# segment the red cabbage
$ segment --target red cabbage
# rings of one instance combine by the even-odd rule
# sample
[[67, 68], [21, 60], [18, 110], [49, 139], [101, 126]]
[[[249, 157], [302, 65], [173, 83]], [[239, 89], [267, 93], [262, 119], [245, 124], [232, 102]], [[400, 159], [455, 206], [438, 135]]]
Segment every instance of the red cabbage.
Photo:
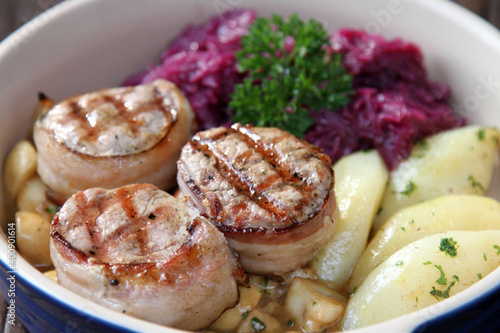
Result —
[[[402, 159], [407, 158], [414, 144], [419, 140], [441, 131], [464, 125], [466, 120], [456, 116], [447, 103], [450, 93], [449, 87], [445, 84], [428, 80], [420, 49], [415, 45], [401, 39], [387, 40], [380, 36], [357, 30], [342, 29], [331, 34], [331, 51], [343, 54], [343, 64], [352, 75], [355, 94], [348, 105], [337, 111], [322, 110], [318, 112], [310, 112], [316, 123], [306, 134], [306, 141], [322, 148], [335, 163], [341, 157], [358, 150], [377, 149], [390, 169], [394, 169]], [[214, 18], [203, 25], [187, 27], [181, 35], [171, 42], [161, 56], [160, 64], [132, 76], [125, 81], [124, 85], [133, 85], [163, 78], [174, 82], [184, 93], [190, 102], [197, 118], [199, 130], [231, 124], [231, 113], [227, 105], [235, 85], [243, 81], [244, 74], [238, 72], [235, 54], [241, 47], [241, 36], [247, 33], [248, 27], [257, 18], [253, 10], [232, 10]]]

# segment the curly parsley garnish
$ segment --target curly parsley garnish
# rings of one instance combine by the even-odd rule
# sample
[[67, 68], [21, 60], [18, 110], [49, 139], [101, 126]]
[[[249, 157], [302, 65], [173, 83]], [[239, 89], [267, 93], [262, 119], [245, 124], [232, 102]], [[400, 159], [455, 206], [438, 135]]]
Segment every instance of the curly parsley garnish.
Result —
[[[460, 281], [459, 280], [458, 276], [454, 275], [452, 277], [456, 280], [451, 282], [450, 283], [445, 290], [439, 290], [432, 286], [432, 290], [430, 292], [431, 295], [435, 297], [439, 300], [439, 298], [448, 298], [449, 296], [450, 289], [454, 286], [456, 281]], [[437, 285], [446, 286], [448, 283], [447, 279], [441, 265], [434, 265], [434, 267], [438, 269], [440, 273], [440, 277], [436, 280]]]
[[243, 123], [251, 123], [257, 126], [273, 126], [282, 128], [299, 137], [303, 137], [306, 131], [314, 122], [308, 111], [322, 109], [335, 110], [347, 104], [352, 93], [352, 77], [341, 64], [342, 54], [328, 54], [329, 35], [323, 28], [321, 23], [312, 19], [304, 23], [295, 13], [286, 22], [281, 16], [275, 15], [270, 19], [259, 17], [249, 28], [248, 34], [242, 37], [242, 49], [235, 54], [241, 71], [249, 73], [243, 83], [236, 86], [229, 105], [233, 113], [233, 121]]
[[440, 277], [435, 281], [440, 285], [446, 285], [447, 283], [447, 279], [443, 270], [441, 266], [442, 265], [435, 265], [435, 267], [439, 270], [440, 274]]
[[451, 257], [455, 257], [457, 254], [457, 250], [456, 246], [457, 242], [453, 240], [453, 238], [449, 237], [451, 238], [442, 238], [439, 246], [439, 250], [444, 252]]
[[433, 285], [431, 292], [430, 290], [430, 294], [436, 297], [436, 299], [443, 298], [448, 298], [449, 296], [449, 292], [451, 288], [455, 283], [455, 281], [452, 281], [448, 287], [444, 290], [437, 290]]

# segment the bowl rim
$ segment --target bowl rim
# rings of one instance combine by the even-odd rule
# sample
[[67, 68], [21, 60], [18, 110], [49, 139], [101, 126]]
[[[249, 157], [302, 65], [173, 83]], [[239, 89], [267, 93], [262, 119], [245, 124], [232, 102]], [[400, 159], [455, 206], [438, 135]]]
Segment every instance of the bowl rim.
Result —
[[[181, 330], [153, 323], [114, 311], [91, 301], [69, 290], [46, 277], [39, 271], [27, 262], [20, 254], [16, 252], [16, 262], [14, 270], [18, 279], [22, 281], [54, 303], [67, 308], [83, 316], [95, 318], [112, 327], [123, 329], [174, 332], [185, 332]], [[480, 281], [456, 295], [424, 309], [377, 324], [354, 330], [351, 332], [370, 332], [383, 329], [403, 329], [410, 330], [415, 329], [426, 322], [444, 316], [451, 315], [460, 310], [464, 303], [474, 304], [500, 289], [500, 266]], [[500, 30], [476, 14], [469, 11], [456, 3], [446, 0], [436, 0], [426, 1], [410, 0], [447, 19], [454, 22], [467, 22], [469, 30], [486, 44], [500, 54]], [[41, 16], [45, 13], [50, 13], [52, 21], [59, 18], [82, 7], [93, 6], [100, 0], [65, 0], [52, 7], [45, 12], [35, 17], [16, 30], [0, 42], [0, 60], [10, 52], [12, 46], [20, 43], [18, 36], [28, 33], [32, 27], [43, 29], [47, 21]], [[7, 239], [3, 229], [0, 233], [0, 266], [4, 269], [8, 269], [7, 248]], [[90, 305], [82, 309], [78, 308], [77, 303]], [[412, 321], [408, 320], [417, 316], [421, 318]], [[90, 313], [89, 308], [96, 309], [95, 313]], [[490, 288], [496, 284], [496, 288]]]

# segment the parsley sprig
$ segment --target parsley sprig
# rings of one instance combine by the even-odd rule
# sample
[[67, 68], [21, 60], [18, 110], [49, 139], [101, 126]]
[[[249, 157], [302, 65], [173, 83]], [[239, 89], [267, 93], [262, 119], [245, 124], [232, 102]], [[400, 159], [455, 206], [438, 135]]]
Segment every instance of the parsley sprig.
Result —
[[233, 122], [249, 123], [259, 126], [274, 126], [282, 128], [301, 138], [314, 122], [308, 111], [322, 109], [335, 110], [347, 104], [352, 93], [352, 77], [341, 64], [342, 54], [328, 54], [329, 35], [324, 29], [321, 23], [312, 19], [304, 23], [295, 13], [286, 22], [281, 16], [273, 15], [270, 19], [259, 17], [249, 28], [248, 34], [242, 37], [242, 48], [236, 55], [240, 70], [249, 74], [242, 83], [236, 86], [229, 105], [233, 113]]
[[[438, 301], [442, 298], [447, 298], [450, 296], [450, 292], [451, 288], [455, 285], [455, 281], [451, 281], [448, 286], [448, 282], [448, 281], [442, 268], [441, 265], [434, 265], [434, 267], [438, 269], [440, 273], [440, 277], [436, 280], [437, 284], [443, 286], [447, 286], [444, 290], [439, 290], [432, 286], [432, 290], [430, 292], [431, 295], [435, 297]], [[455, 275], [451, 276], [457, 281], [459, 281], [459, 277]]]
[[457, 242], [453, 240], [453, 238], [449, 237], [451, 238], [442, 238], [439, 246], [439, 250], [444, 252], [451, 257], [455, 257], [457, 254], [457, 248], [456, 246]]

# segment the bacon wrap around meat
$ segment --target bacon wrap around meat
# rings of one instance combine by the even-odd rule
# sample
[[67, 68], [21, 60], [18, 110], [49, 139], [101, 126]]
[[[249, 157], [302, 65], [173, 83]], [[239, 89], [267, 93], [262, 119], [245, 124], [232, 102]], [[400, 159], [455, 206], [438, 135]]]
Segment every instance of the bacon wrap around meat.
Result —
[[312, 260], [315, 255], [332, 237], [335, 231], [338, 211], [334, 193], [334, 177], [330, 159], [315, 147], [281, 129], [235, 125], [230, 128], [216, 128], [197, 133], [183, 148], [178, 165], [178, 183], [182, 192], [190, 197], [196, 205], [225, 235], [229, 245], [240, 255], [242, 266], [248, 272], [264, 274], [281, 274], [299, 267]]
[[34, 126], [34, 140], [37, 150], [37, 170], [43, 182], [53, 191], [52, 197], [62, 203], [73, 194], [79, 191], [94, 187], [111, 189], [134, 183], [151, 183], [166, 191], [176, 185], [176, 163], [182, 147], [192, 136], [196, 127], [195, 118], [188, 101], [183, 94], [173, 83], [163, 80], [157, 80], [147, 84], [130, 87], [121, 87], [104, 89], [67, 98], [55, 105], [42, 101], [50, 107], [41, 113]]
[[181, 201], [150, 184], [136, 184], [112, 190], [96, 188], [77, 193], [68, 200], [52, 222], [51, 255], [56, 270], [59, 283], [71, 290], [106, 307], [133, 316], [157, 323], [188, 330], [199, 330], [207, 327], [226, 309], [234, 305], [238, 297], [237, 287], [233, 274], [232, 256], [223, 235], [208, 221]]

